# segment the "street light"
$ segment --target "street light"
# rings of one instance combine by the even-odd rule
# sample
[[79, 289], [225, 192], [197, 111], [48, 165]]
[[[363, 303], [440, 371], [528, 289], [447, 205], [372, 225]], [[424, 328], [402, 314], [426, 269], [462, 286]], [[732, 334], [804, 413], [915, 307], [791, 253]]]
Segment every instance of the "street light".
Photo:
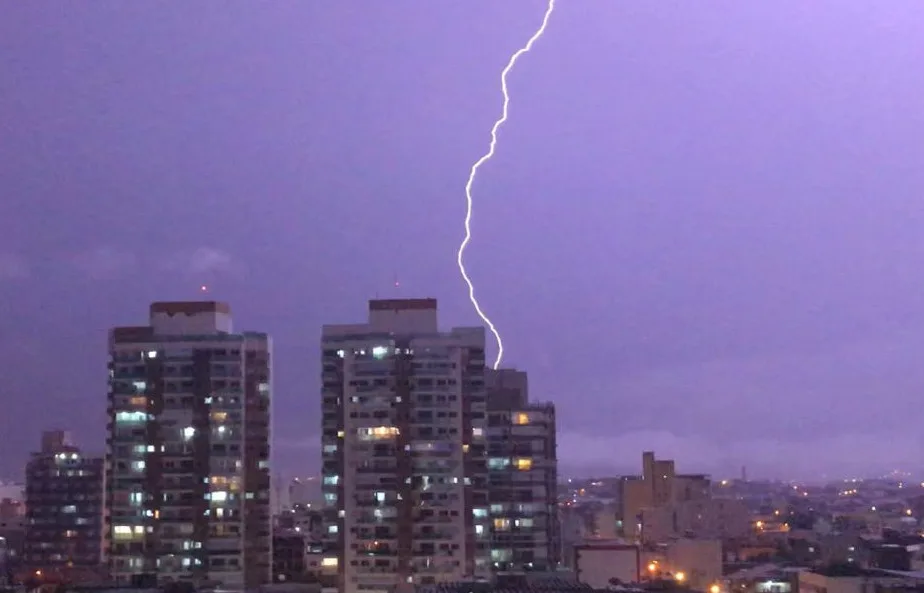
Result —
[[675, 574], [675, 580], [678, 582], [683, 582], [686, 580], [686, 576], [684, 572], [680, 571], [676, 573]]

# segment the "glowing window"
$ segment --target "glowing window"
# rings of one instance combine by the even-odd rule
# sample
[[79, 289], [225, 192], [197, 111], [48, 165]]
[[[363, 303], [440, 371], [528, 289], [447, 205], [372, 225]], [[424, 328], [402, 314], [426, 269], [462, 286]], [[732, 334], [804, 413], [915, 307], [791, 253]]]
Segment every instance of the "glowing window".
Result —
[[147, 418], [147, 413], [139, 411], [131, 412], [126, 412], [122, 411], [116, 413], [115, 421], [118, 423], [136, 423], [145, 422]]
[[524, 425], [529, 424], [529, 414], [521, 412], [514, 415], [514, 424], [519, 425]]
[[498, 531], [505, 531], [510, 529], [510, 520], [506, 518], [496, 518], [493, 522], [494, 529]]
[[490, 469], [501, 469], [510, 466], [510, 458], [489, 458], [487, 461], [487, 467]]
[[360, 440], [377, 440], [390, 439], [396, 437], [399, 433], [398, 427], [381, 426], [356, 429]]
[[388, 353], [388, 348], [384, 346], [375, 346], [372, 350], [372, 354], [374, 358], [380, 359], [385, 357]]
[[516, 468], [521, 471], [526, 471], [532, 469], [532, 459], [526, 458], [519, 458], [515, 460]]
[[328, 567], [334, 567], [338, 565], [338, 557], [324, 557], [321, 562], [321, 566]]

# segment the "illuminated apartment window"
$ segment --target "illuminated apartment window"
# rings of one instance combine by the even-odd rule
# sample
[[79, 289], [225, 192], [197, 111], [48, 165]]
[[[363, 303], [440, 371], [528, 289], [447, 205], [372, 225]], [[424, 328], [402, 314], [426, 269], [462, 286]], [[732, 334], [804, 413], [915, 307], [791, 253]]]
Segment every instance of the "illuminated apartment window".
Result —
[[510, 466], [510, 458], [489, 458], [487, 461], [487, 467], [490, 469], [501, 469]]
[[377, 440], [390, 439], [396, 437], [399, 433], [398, 427], [379, 426], [377, 427], [357, 428], [357, 433], [361, 441], [362, 440]]
[[224, 422], [227, 418], [227, 412], [221, 411], [211, 412], [211, 421], [216, 422]]
[[519, 412], [514, 415], [514, 424], [519, 425], [524, 425], [529, 424], [529, 417], [527, 413]]
[[115, 421], [118, 423], [136, 423], [145, 422], [147, 418], [147, 413], [139, 411], [133, 412], [127, 412], [121, 411], [116, 413]]
[[521, 471], [529, 471], [532, 467], [532, 459], [526, 458], [519, 458], [515, 460], [516, 468]]
[[131, 406], [144, 406], [147, 402], [147, 398], [144, 396], [135, 396], [131, 397], [129, 401]]
[[493, 520], [494, 529], [498, 531], [505, 531], [510, 529], [510, 520], [506, 518], [497, 518]]

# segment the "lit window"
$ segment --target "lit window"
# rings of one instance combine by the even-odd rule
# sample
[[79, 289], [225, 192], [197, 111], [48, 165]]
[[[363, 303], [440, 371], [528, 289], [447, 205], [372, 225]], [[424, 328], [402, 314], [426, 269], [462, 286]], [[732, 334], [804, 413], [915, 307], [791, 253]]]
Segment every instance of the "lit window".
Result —
[[334, 534], [338, 533], [338, 525], [333, 524], [328, 526], [328, 533], [330, 534]]
[[224, 422], [227, 418], [227, 412], [221, 411], [215, 411], [210, 414], [212, 422]]
[[196, 430], [194, 427], [189, 426], [182, 429], [182, 433], [184, 440], [191, 440], [195, 436]]
[[510, 520], [506, 518], [496, 518], [493, 522], [494, 529], [498, 531], [505, 531], [510, 529]]
[[137, 394], [138, 393], [143, 393], [146, 389], [146, 382], [144, 381], [133, 381], [133, 386]]
[[388, 355], [388, 348], [383, 346], [375, 346], [372, 350], [373, 357], [377, 359], [381, 359]]
[[474, 508], [472, 512], [473, 516], [483, 518], [488, 516], [488, 510], [484, 508]]
[[516, 468], [521, 471], [529, 471], [532, 467], [532, 459], [526, 458], [518, 458], [515, 462]]
[[321, 562], [321, 566], [326, 567], [334, 567], [338, 565], [338, 557], [324, 557]]
[[527, 413], [520, 412], [514, 415], [514, 424], [519, 425], [524, 425], [529, 424], [529, 417]]
[[115, 420], [118, 423], [136, 423], [145, 422], [147, 418], [147, 413], [140, 411], [127, 412], [121, 411], [116, 413]]
[[515, 520], [515, 526], [522, 528], [528, 528], [533, 527], [534, 523], [533, 518], [521, 518]]
[[489, 458], [487, 461], [487, 467], [490, 469], [501, 469], [510, 466], [510, 458]]
[[390, 439], [395, 437], [399, 434], [399, 430], [397, 427], [382, 426], [357, 429], [357, 434], [361, 440], [377, 440]]
[[155, 350], [151, 350], [147, 352], [147, 356], [150, 360], [151, 359], [157, 358], [158, 352]]
[[475, 437], [482, 437], [483, 435], [483, 428], [479, 427], [473, 427], [472, 430], [472, 435]]
[[323, 484], [328, 485], [338, 485], [340, 476], [336, 475], [327, 475], [323, 477]]
[[62, 508], [62, 512], [70, 514], [71, 513], [76, 513], [76, 509], [77, 510], [75, 505], [67, 505], [63, 507]]
[[222, 502], [228, 500], [228, 493], [225, 491], [216, 491], [211, 493], [210, 498], [213, 502]]
[[135, 471], [142, 471], [145, 469], [146, 465], [145, 461], [141, 460], [137, 460], [139, 461], [133, 461], [131, 465], [132, 470]]

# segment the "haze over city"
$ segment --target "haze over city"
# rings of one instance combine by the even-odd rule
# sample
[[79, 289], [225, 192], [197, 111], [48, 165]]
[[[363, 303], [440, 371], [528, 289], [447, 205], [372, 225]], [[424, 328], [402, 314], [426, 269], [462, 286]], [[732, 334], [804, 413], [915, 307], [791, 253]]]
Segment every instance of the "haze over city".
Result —
[[[561, 475], [617, 474], [637, 465], [640, 450], [655, 450], [691, 471], [759, 477], [834, 477], [917, 470], [922, 446], [916, 407], [924, 382], [921, 282], [924, 109], [921, 102], [924, 25], [917, 2], [784, 2], [756, 4], [561, 3], [545, 35], [510, 77], [511, 111], [494, 159], [483, 168], [475, 188], [474, 239], [466, 254], [481, 302], [505, 337], [505, 365], [528, 371], [532, 398], [557, 404]], [[317, 472], [319, 455], [319, 341], [321, 324], [362, 321], [370, 297], [436, 297], [442, 326], [479, 325], [455, 264], [465, 205], [463, 188], [471, 163], [483, 153], [500, 106], [499, 71], [541, 21], [544, 1], [346, 5], [342, 3], [203, 4], [5, 3], [0, 24], [0, 393], [0, 476], [17, 476], [42, 429], [68, 427], [86, 449], [103, 450], [108, 328], [143, 323], [149, 301], [212, 298], [230, 303], [239, 329], [266, 331], [274, 340], [275, 470], [287, 474]]]

